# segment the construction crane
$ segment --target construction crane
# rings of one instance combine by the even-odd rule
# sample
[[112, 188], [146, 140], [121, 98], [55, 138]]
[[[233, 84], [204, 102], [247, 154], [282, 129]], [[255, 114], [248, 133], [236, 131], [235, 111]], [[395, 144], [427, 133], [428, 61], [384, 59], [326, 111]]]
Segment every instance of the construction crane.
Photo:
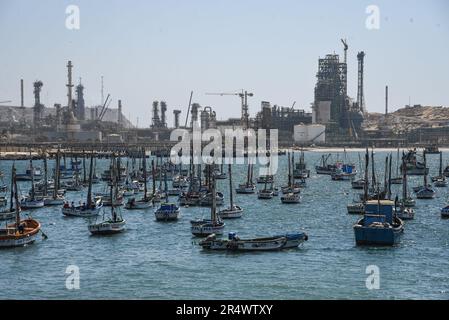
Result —
[[341, 39], [342, 44], [343, 42], [344, 50], [344, 62], [346, 65], [347, 61], [347, 53], [348, 47], [347, 40], [345, 39]]
[[251, 97], [255, 94], [244, 91], [243, 88], [241, 93], [206, 93], [206, 95], [218, 95], [222, 96], [229, 95], [236, 95], [240, 97], [241, 99], [241, 119], [242, 125], [246, 130], [249, 126], [249, 118], [248, 109], [247, 96]]
[[110, 96], [110, 94], [108, 94], [105, 100], [99, 115], [98, 117], [101, 122], [105, 114], [107, 109], [108, 109], [110, 102], [111, 104], [112, 99], [111, 99], [108, 104], [108, 100]]

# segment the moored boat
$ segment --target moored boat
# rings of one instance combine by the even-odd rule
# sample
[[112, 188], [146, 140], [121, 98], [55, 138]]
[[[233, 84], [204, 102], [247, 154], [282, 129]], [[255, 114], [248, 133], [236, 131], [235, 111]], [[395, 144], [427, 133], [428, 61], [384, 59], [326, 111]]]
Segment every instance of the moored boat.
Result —
[[230, 205], [228, 208], [221, 210], [218, 214], [220, 218], [225, 219], [230, 219], [241, 218], [243, 214], [243, 209], [239, 206], [234, 204], [233, 195], [232, 171], [231, 165], [230, 163], [228, 166], [229, 181]]
[[215, 234], [212, 234], [198, 244], [203, 247], [202, 248], [208, 250], [246, 251], [273, 251], [297, 247], [303, 242], [308, 240], [307, 234], [303, 233], [293, 233], [263, 238], [245, 239], [240, 239], [235, 233], [231, 232], [228, 236], [228, 239], [217, 239]]
[[178, 219], [180, 215], [180, 208], [176, 204], [170, 203], [162, 203], [159, 208], [155, 211], [155, 216], [157, 221], [173, 221], [178, 220]]

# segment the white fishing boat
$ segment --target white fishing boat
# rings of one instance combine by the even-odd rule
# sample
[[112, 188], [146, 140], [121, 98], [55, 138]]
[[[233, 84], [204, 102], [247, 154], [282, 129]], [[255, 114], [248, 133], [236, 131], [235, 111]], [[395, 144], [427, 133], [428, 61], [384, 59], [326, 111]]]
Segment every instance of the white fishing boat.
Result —
[[291, 193], [284, 195], [281, 198], [281, 202], [285, 204], [295, 204], [300, 203], [301, 198], [299, 194]]
[[[425, 171], [423, 175], [424, 175], [424, 184], [416, 193], [417, 200], [418, 199], [432, 199], [435, 197], [436, 193], [432, 186], [427, 183], [427, 171]], [[423, 159], [424, 163], [423, 164], [426, 169], [426, 153], [423, 154]], [[406, 166], [406, 171], [408, 174], [408, 169]]]
[[100, 212], [101, 208], [103, 207], [103, 203], [101, 197], [97, 197], [94, 199], [92, 199], [92, 188], [93, 166], [93, 160], [94, 156], [92, 153], [90, 164], [91, 164], [90, 168], [88, 188], [87, 199], [86, 203], [77, 205], [77, 207], [72, 201], [71, 205], [68, 201], [65, 201], [62, 210], [62, 214], [66, 216], [73, 217], [83, 217], [88, 218], [97, 216]]
[[[194, 236], [201, 237], [205, 237], [211, 234], [223, 234], [224, 226], [225, 228], [225, 223], [221, 220], [216, 211], [216, 197], [214, 196], [211, 198], [213, 199], [211, 209], [211, 218], [209, 219], [194, 220], [190, 221], [191, 225], [191, 232]], [[215, 179], [212, 175], [212, 194], [215, 194]]]
[[[143, 190], [144, 194], [142, 198], [140, 199], [136, 199], [135, 197], [129, 198], [125, 206], [126, 210], [138, 210], [147, 209], [153, 206], [152, 197], [148, 197], [147, 182], [147, 174], [146, 159], [144, 151], [142, 151], [143, 157], [142, 155], [143, 177]], [[134, 187], [139, 186], [139, 182], [135, 181], [133, 181], [133, 183]]]
[[220, 218], [225, 219], [230, 219], [241, 218], [243, 214], [243, 209], [239, 206], [234, 204], [233, 197], [233, 192], [232, 175], [231, 164], [228, 165], [229, 181], [230, 203], [229, 207], [223, 210], [219, 211], [218, 215], [219, 215]]
[[240, 183], [236, 189], [236, 193], [241, 194], [254, 194], [256, 191], [256, 186], [253, 182], [253, 166], [252, 164], [248, 164], [247, 176], [247, 180], [245, 183], [241, 184]]
[[159, 208], [155, 211], [155, 216], [157, 221], [171, 221], [178, 220], [180, 215], [180, 208], [176, 204], [170, 203], [162, 203]]
[[274, 196], [274, 194], [272, 190], [267, 189], [263, 189], [258, 191], [258, 199], [263, 199], [267, 200], [268, 199], [272, 199]]
[[103, 235], [116, 234], [125, 231], [126, 222], [123, 218], [120, 213], [117, 209], [115, 205], [114, 190], [117, 194], [117, 182], [118, 178], [116, 175], [116, 162], [115, 155], [112, 155], [110, 176], [111, 180], [110, 192], [111, 204], [111, 217], [105, 221], [103, 213], [103, 221], [98, 223], [96, 221], [88, 225], [88, 229], [91, 234], [96, 235]]

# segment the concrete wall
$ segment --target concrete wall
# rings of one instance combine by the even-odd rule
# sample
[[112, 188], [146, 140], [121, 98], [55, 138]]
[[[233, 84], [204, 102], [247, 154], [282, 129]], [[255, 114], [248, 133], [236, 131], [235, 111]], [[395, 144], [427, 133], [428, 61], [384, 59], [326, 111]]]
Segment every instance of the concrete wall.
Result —
[[303, 124], [294, 126], [294, 133], [293, 137], [295, 142], [304, 143], [325, 143], [325, 132], [326, 126], [317, 124], [313, 125], [301, 125]]

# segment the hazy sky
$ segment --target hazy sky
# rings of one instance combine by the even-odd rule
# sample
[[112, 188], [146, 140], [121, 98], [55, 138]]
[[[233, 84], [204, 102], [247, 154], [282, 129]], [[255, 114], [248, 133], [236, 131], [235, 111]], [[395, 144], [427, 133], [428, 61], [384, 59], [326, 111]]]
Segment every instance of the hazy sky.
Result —
[[[31, 106], [33, 102], [32, 82], [38, 79], [43, 81], [42, 102], [50, 108], [55, 102], [66, 104], [66, 60], [73, 60], [76, 83], [80, 76], [85, 87], [85, 97], [88, 105], [100, 103], [100, 77], [104, 76], [105, 93], [110, 93], [114, 101], [111, 107], [116, 107], [116, 99], [122, 99], [126, 117], [130, 114], [133, 122], [139, 117], [139, 126], [149, 126], [151, 117], [151, 101], [166, 100], [169, 107], [169, 125], [172, 125], [172, 109], [182, 109], [184, 120], [190, 91], [194, 91], [194, 102], [215, 108], [219, 119], [240, 116], [240, 99], [235, 96], [206, 96], [205, 92], [233, 92], [243, 89], [253, 92], [255, 97], [249, 99], [251, 117], [260, 109], [260, 102], [265, 100], [275, 104], [289, 106], [296, 100], [296, 106], [310, 110], [316, 78], [317, 58], [333, 52], [343, 55], [343, 48], [339, 38], [346, 38], [349, 44], [348, 59], [348, 94], [355, 98], [357, 89], [357, 51], [365, 51], [365, 99], [368, 110], [382, 112], [384, 108], [384, 88], [387, 83], [390, 88], [390, 108], [395, 109], [408, 103], [410, 97], [412, 104], [449, 105], [449, 1], [374, 1], [276, 1], [246, 0], [220, 1], [216, 0], [140, 1], [98, 0], [80, 1], [43, 0], [39, 1], [0, 0], [0, 100], [12, 100], [14, 104], [20, 105], [20, 77], [25, 80], [25, 104]], [[80, 30], [68, 30], [65, 25], [66, 7], [71, 4], [78, 5], [80, 10]], [[380, 10], [380, 30], [369, 30], [364, 26], [368, 15], [365, 11], [368, 5], [377, 5]]]

